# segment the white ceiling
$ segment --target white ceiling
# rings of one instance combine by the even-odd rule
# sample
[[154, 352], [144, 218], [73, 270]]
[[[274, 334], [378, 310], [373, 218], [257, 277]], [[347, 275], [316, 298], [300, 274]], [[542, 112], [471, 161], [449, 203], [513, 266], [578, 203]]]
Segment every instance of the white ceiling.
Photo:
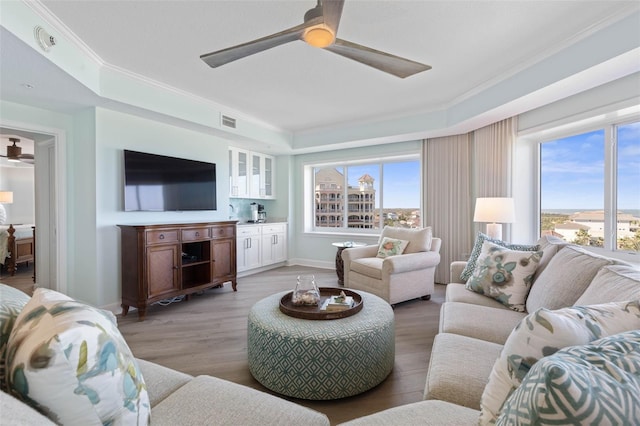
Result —
[[[356, 122], [363, 123], [445, 108], [503, 80], [591, 34], [595, 31], [640, 9], [639, 1], [410, 1], [398, 0], [380, 1], [346, 0], [338, 34], [340, 38], [431, 65], [433, 69], [403, 80], [339, 56], [296, 41], [213, 69], [200, 60], [199, 55], [249, 41], [300, 24], [305, 11], [316, 5], [314, 0], [278, 1], [209, 1], [87, 0], [81, 1], [41, 0], [42, 4], [61, 21], [57, 24], [76, 36], [105, 63], [226, 106], [281, 129], [296, 133]], [[41, 57], [3, 29], [2, 36], [2, 99], [33, 103], [69, 111], [76, 105], [97, 104], [101, 101]], [[34, 81], [37, 88], [34, 92], [18, 86], [18, 81]], [[14, 62], [7, 64], [7, 50], [12, 51]]]

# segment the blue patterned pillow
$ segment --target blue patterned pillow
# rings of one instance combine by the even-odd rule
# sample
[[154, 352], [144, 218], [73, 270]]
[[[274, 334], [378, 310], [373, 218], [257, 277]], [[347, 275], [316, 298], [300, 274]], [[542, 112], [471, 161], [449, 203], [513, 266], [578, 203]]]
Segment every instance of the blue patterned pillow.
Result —
[[505, 242], [501, 240], [491, 238], [487, 235], [481, 232], [478, 232], [474, 245], [466, 265], [462, 272], [460, 278], [466, 282], [471, 276], [476, 266], [477, 260], [482, 250], [483, 243], [487, 241], [509, 249], [521, 251], [538, 251], [541, 247], [538, 245], [531, 245], [513, 244]]
[[4, 284], [0, 284], [0, 391], [7, 391], [5, 368], [5, 363], [8, 341], [16, 319], [30, 298], [27, 294], [17, 289]]
[[9, 388], [12, 394], [40, 411], [56, 423], [67, 425], [111, 424], [132, 425], [148, 425], [151, 409], [145, 383], [141, 375], [138, 364], [119, 331], [113, 314], [76, 301], [60, 293], [46, 289], [37, 289], [16, 320], [8, 343], [7, 358], [7, 372]]
[[525, 312], [525, 302], [533, 281], [533, 277], [543, 252], [519, 251], [513, 250], [488, 242], [484, 242], [481, 253], [477, 260], [476, 267], [466, 284], [467, 289], [494, 299], [511, 309], [520, 312]]
[[500, 415], [497, 420], [496, 425], [581, 424], [640, 425], [640, 330], [633, 330], [604, 338], [583, 346], [571, 346], [542, 359], [533, 366], [519, 387], [506, 402]]

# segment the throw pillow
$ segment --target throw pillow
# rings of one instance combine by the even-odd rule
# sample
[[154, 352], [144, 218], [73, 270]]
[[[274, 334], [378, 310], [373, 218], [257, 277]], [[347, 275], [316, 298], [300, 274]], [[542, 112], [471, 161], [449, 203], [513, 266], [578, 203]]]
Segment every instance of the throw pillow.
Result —
[[518, 389], [508, 400], [496, 423], [500, 425], [527, 424], [581, 424], [636, 425], [640, 423], [640, 330], [635, 330], [601, 339], [585, 346], [575, 346], [564, 349], [535, 364]]
[[540, 308], [555, 309], [572, 306], [592, 281], [599, 269], [607, 265], [615, 263], [613, 259], [597, 255], [578, 246], [569, 245], [562, 248], [553, 256], [544, 270], [536, 279], [536, 283], [533, 287], [526, 302], [526, 311], [532, 312]]
[[511, 244], [497, 239], [493, 239], [481, 232], [478, 232], [474, 245], [466, 265], [461, 274], [460, 278], [465, 281], [469, 279], [473, 273], [484, 242], [487, 241], [509, 249], [523, 251], [539, 251], [539, 245], [531, 245]]
[[536, 268], [542, 253], [536, 252], [511, 250], [486, 241], [483, 244], [481, 253], [477, 261], [475, 270], [466, 284], [467, 289], [497, 300], [511, 309], [522, 313], [525, 309], [525, 301], [531, 286]]
[[588, 306], [576, 306], [553, 311], [542, 308], [526, 316], [514, 329], [506, 341], [499, 357], [495, 363], [481, 398], [481, 424], [489, 424], [495, 421], [504, 403], [512, 392], [519, 387], [533, 365], [543, 358], [552, 354], [564, 347], [587, 344], [597, 339], [626, 331], [640, 328], [640, 300], [619, 302]]
[[378, 249], [377, 257], [381, 258], [385, 258], [391, 256], [399, 255], [403, 253], [408, 244], [408, 241], [404, 240], [390, 238], [388, 237], [384, 237], [381, 242]]
[[13, 394], [44, 414], [56, 423], [68, 425], [122, 424], [145, 425], [149, 423], [150, 407], [146, 386], [136, 361], [118, 329], [113, 314], [76, 301], [60, 293], [46, 289], [37, 289], [16, 320], [8, 345], [7, 365], [8, 385]]
[[16, 319], [23, 308], [26, 305], [30, 298], [27, 294], [17, 289], [4, 284], [0, 284], [0, 391], [7, 392], [5, 367], [5, 363], [7, 350], [7, 344]]

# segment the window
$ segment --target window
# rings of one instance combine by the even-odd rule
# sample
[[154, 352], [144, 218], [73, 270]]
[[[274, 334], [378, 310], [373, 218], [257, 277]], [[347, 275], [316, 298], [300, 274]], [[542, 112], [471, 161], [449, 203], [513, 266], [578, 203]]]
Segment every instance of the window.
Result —
[[417, 158], [410, 160], [348, 164], [336, 164], [317, 166], [306, 166], [311, 170], [314, 204], [312, 226], [317, 231], [340, 230], [344, 231], [367, 232], [367, 230], [378, 230], [386, 225], [406, 227], [421, 227], [420, 206], [420, 163]]
[[640, 252], [640, 122], [611, 124], [599, 129], [541, 143], [540, 148], [540, 224], [541, 234], [551, 234], [580, 245], [632, 252]]

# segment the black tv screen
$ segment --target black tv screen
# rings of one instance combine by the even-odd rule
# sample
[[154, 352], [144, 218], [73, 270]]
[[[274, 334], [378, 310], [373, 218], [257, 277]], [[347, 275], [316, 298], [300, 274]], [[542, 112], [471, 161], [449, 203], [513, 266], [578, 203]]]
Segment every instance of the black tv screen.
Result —
[[124, 201], [125, 211], [175, 211], [216, 210], [216, 165], [212, 163], [171, 157], [127, 150], [124, 150]]

